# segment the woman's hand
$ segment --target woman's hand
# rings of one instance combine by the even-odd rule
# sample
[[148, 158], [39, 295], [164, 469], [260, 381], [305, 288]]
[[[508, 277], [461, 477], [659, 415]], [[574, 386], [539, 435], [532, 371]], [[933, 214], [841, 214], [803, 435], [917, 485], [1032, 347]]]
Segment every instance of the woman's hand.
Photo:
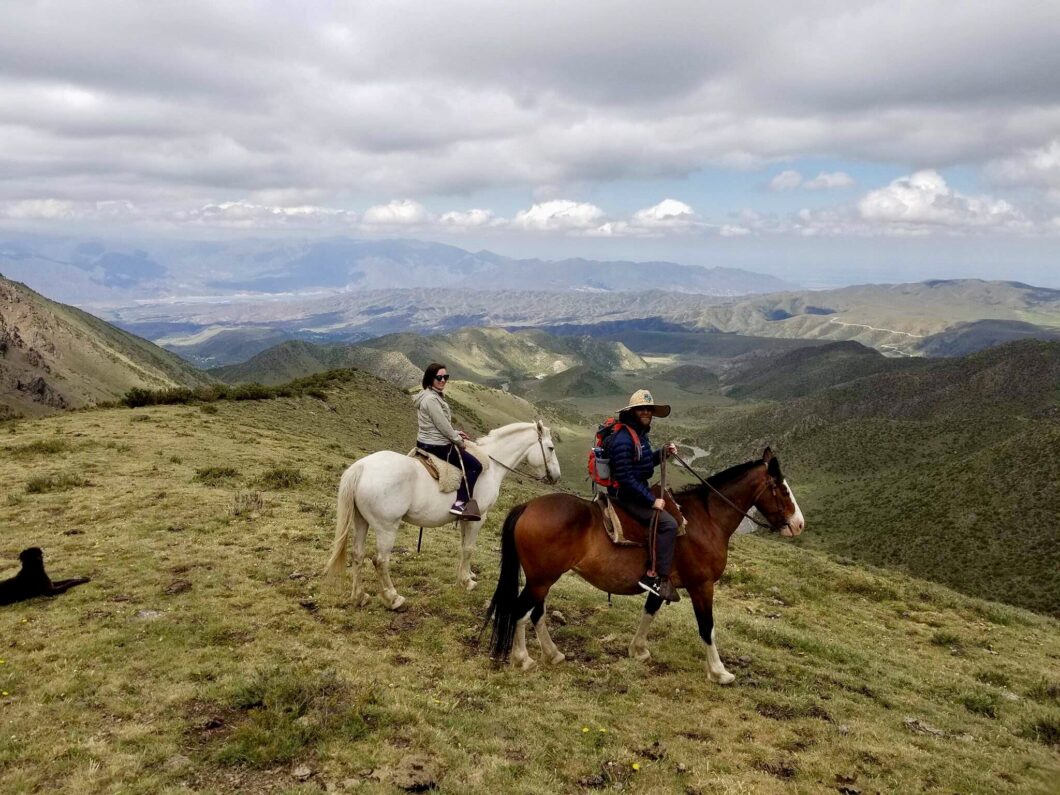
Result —
[[665, 509], [665, 499], [659, 498], [654, 501], [653, 508], [654, 510], [661, 511]]

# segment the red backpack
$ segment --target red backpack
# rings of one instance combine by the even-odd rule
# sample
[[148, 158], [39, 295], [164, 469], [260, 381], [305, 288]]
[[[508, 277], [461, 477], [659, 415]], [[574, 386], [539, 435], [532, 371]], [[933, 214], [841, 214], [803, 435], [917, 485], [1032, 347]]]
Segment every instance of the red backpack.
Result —
[[631, 436], [634, 444], [634, 460], [638, 459], [640, 455], [640, 441], [636, 432], [629, 426], [619, 422], [613, 417], [609, 417], [598, 427], [593, 448], [589, 451], [588, 462], [588, 470], [590, 479], [595, 485], [605, 488], [617, 488], [619, 484], [611, 478], [609, 442], [617, 431], [625, 428]]

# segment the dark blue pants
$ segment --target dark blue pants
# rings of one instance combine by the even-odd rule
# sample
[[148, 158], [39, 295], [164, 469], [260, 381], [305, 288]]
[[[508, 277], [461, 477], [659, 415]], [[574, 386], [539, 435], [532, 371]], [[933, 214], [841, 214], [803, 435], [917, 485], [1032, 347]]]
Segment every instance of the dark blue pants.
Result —
[[421, 449], [446, 461], [459, 468], [461, 458], [463, 462], [464, 470], [466, 474], [466, 485], [462, 478], [458, 491], [457, 499], [466, 503], [473, 491], [478, 477], [482, 471], [482, 464], [468, 452], [458, 447], [454, 444], [442, 445], [433, 445], [417, 441], [417, 448]]
[[[657, 531], [656, 548], [656, 571], [659, 576], [665, 578], [671, 573], [678, 527], [677, 520], [665, 510], [660, 512]], [[631, 515], [643, 523], [646, 527], [650, 527], [654, 510], [650, 505], [646, 505], [629, 502], [620, 502], [621, 507]]]

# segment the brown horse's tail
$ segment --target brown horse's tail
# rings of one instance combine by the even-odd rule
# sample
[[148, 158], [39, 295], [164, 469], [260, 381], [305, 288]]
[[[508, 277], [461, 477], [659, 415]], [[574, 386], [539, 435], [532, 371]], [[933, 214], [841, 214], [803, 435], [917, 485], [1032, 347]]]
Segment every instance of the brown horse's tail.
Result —
[[501, 565], [497, 587], [488, 608], [479, 638], [492, 619], [492, 628], [490, 642], [490, 655], [492, 659], [500, 661], [507, 660], [512, 647], [517, 620], [522, 616], [517, 615], [517, 605], [519, 594], [519, 582], [520, 562], [515, 540], [515, 528], [519, 519], [527, 507], [525, 503], [513, 508], [508, 514], [503, 525], [501, 537]]

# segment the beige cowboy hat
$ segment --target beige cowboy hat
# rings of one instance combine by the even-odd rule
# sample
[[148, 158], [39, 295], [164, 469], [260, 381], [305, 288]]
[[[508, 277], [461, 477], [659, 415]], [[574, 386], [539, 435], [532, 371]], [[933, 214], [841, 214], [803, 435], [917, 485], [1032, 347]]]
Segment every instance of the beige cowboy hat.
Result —
[[629, 404], [620, 411], [624, 411], [639, 407], [648, 407], [652, 409], [653, 416], [666, 417], [671, 413], [671, 406], [668, 404], [657, 404], [649, 390], [642, 389], [633, 393], [629, 400]]

